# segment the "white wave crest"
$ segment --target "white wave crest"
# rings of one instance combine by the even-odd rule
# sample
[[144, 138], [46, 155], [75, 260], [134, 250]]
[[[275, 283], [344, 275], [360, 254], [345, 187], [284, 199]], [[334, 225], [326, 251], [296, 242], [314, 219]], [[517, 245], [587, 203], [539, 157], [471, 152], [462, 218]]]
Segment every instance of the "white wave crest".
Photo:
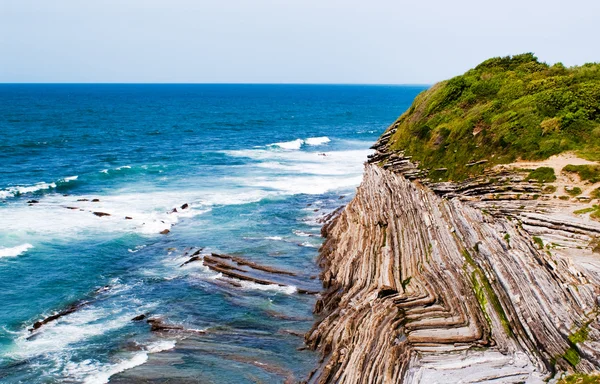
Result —
[[49, 189], [56, 188], [56, 183], [49, 183], [41, 182], [34, 185], [28, 186], [19, 186], [9, 187], [4, 190], [0, 191], [0, 198], [7, 198], [35, 192]]
[[26, 252], [30, 249], [33, 248], [33, 245], [32, 245], [28, 243], [20, 245], [10, 248], [11, 247], [0, 248], [0, 258], [3, 257], [15, 257], [20, 255]]
[[176, 345], [176, 341], [174, 340], [162, 340], [150, 344], [145, 347], [146, 350], [150, 353], [156, 353], [164, 351], [173, 349]]
[[315, 146], [317, 146], [325, 144], [330, 142], [331, 141], [328, 137], [324, 136], [322, 137], [314, 137], [308, 138], [304, 141], [306, 145]]
[[282, 149], [291, 150], [299, 150], [304, 143], [304, 140], [300, 139], [290, 141], [286, 142], [280, 142], [271, 144], [268, 146], [277, 147], [278, 147]]
[[111, 377], [114, 375], [146, 363], [150, 354], [169, 350], [174, 348], [176, 344], [176, 340], [163, 340], [151, 343], [144, 347], [144, 351], [134, 353], [130, 358], [121, 361], [115, 364], [104, 365], [100, 362], [88, 359], [78, 363], [68, 362], [64, 370], [64, 375], [68, 377], [80, 380], [85, 384], [104, 384], [109, 382]]
[[297, 292], [297, 287], [290, 285], [281, 286], [274, 284], [263, 285], [252, 282], [246, 281], [240, 281], [241, 288], [247, 289], [265, 291], [270, 291], [282, 293], [289, 295], [293, 294]]
[[76, 174], [75, 176], [71, 176], [60, 179], [56, 182], [46, 183], [48, 182], [40, 182], [33, 185], [25, 186], [14, 186], [8, 187], [3, 190], [0, 190], [0, 198], [9, 198], [31, 193], [37, 192], [50, 189], [53, 189], [57, 187], [57, 183], [67, 183], [71, 181], [75, 180], [79, 177]]
[[270, 240], [279, 241], [283, 239], [281, 236], [268, 236], [263, 239]]

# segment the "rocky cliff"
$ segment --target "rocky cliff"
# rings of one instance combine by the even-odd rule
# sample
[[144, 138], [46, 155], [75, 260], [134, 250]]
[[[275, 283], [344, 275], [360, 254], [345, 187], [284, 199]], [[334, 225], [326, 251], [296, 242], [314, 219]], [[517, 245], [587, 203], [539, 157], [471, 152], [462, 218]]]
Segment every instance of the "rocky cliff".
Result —
[[[365, 167], [364, 179], [353, 201], [323, 227], [324, 244], [320, 254], [324, 291], [314, 310], [321, 318], [306, 336], [308, 345], [322, 352], [323, 362], [310, 376], [309, 383], [541, 383], [574, 372], [592, 373], [600, 369], [600, 222], [594, 220], [593, 192], [598, 182], [563, 171], [563, 162], [596, 164], [573, 156], [554, 157], [544, 162], [521, 163], [485, 168], [461, 181], [441, 181], [431, 177], [431, 171], [396, 148], [390, 141], [401, 127], [397, 121], [375, 145], [376, 152]], [[559, 176], [548, 180], [534, 179], [536, 168], [550, 170]], [[579, 196], [561, 194], [576, 189]], [[472, 161], [475, 166], [485, 164], [486, 160]]]

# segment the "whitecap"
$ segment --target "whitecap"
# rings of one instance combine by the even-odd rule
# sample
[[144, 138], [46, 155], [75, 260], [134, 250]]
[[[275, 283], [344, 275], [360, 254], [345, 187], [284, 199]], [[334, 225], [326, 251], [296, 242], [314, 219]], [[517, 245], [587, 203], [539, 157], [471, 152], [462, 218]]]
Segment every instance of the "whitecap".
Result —
[[78, 179], [78, 176], [76, 175], [74, 176], [66, 177], [61, 180], [63, 182], [68, 182], [73, 181]]
[[176, 345], [176, 341], [174, 340], [161, 340], [156, 342], [148, 344], [145, 348], [149, 353], [156, 353], [164, 351], [173, 349]]
[[4, 190], [0, 191], [0, 198], [7, 198], [40, 191], [49, 189], [56, 188], [56, 183], [51, 183], [42, 182], [29, 186], [19, 186], [9, 187]]
[[263, 285], [248, 281], [240, 281], [240, 284], [243, 289], [247, 289], [265, 291], [270, 291], [282, 293], [289, 295], [293, 294], [297, 292], [297, 287], [290, 285], [286, 285], [282, 286], [274, 284]]
[[105, 310], [97, 308], [90, 308], [88, 309], [82, 309], [74, 313], [47, 324], [33, 333], [26, 329], [23, 330], [21, 334], [15, 341], [14, 348], [6, 355], [21, 359], [26, 359], [45, 354], [61, 352], [69, 345], [100, 335], [125, 326], [130, 323], [130, 320], [136, 313], [127, 313], [123, 315], [115, 317], [109, 312]]
[[15, 257], [20, 255], [26, 252], [34, 246], [26, 242], [26, 244], [22, 244], [14, 247], [8, 247], [0, 248], [0, 258], [3, 257]]
[[268, 236], [263, 238], [266, 240], [270, 240], [279, 241], [284, 239], [280, 236]]
[[315, 248], [319, 248], [319, 245], [308, 242], [304, 242], [300, 244], [300, 245], [304, 247]]
[[286, 142], [280, 142], [271, 144], [268, 146], [280, 147], [278, 148], [289, 150], [299, 150], [304, 143], [304, 140], [300, 139], [290, 141]]
[[112, 376], [143, 364], [147, 362], [150, 354], [157, 353], [173, 349], [176, 344], [176, 340], [162, 340], [148, 344], [144, 347], [144, 351], [134, 353], [130, 358], [121, 360], [120, 362], [113, 364], [103, 364], [94, 360], [88, 359], [78, 363], [70, 362], [66, 364], [63, 374], [67, 377], [74, 378], [80, 380], [85, 384], [104, 384], [109, 382]]
[[[112, 365], [98, 367], [98, 365], [92, 366], [98, 371], [86, 377], [83, 381], [84, 384], [104, 384], [109, 382], [111, 376], [143, 364], [148, 360], [148, 352], [141, 352], [134, 354], [132, 358], [131, 358]], [[71, 372], [77, 368], [81, 369], [81, 366], [76, 368], [71, 368]], [[89, 367], [82, 367], [85, 369], [90, 370]], [[76, 372], [72, 372], [77, 376]]]
[[330, 142], [331, 141], [328, 137], [324, 136], [322, 137], [314, 137], [308, 138], [304, 141], [305, 143], [306, 144], [312, 146], [317, 146], [325, 144]]
[[305, 232], [304, 231], [300, 231], [296, 229], [295, 228], [292, 232], [294, 233], [294, 235], [302, 237], [306, 237], [315, 236], [311, 233]]

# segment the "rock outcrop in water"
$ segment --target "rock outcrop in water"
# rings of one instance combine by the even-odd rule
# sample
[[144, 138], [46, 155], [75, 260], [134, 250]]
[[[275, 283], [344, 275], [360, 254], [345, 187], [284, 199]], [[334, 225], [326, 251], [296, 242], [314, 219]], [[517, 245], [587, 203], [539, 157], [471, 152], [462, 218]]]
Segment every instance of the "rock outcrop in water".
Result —
[[[563, 187], [562, 181], [577, 183], [579, 191], [593, 191], [597, 182], [561, 175], [556, 183], [543, 183], [532, 179], [531, 167], [542, 169], [542, 164], [486, 167], [487, 160], [474, 160], [460, 168], [480, 167], [478, 174], [460, 181], [443, 181], [431, 176], [447, 170], [426, 168], [389, 142], [401, 124], [395, 123], [376, 143], [362, 182], [352, 202], [325, 224], [322, 231], [325, 241], [320, 252], [324, 293], [314, 308], [320, 319], [305, 337], [307, 344], [323, 353], [321, 365], [310, 375], [309, 383], [539, 383], [558, 378], [564, 372], [592, 373], [600, 370], [600, 223], [586, 214], [599, 208], [588, 206], [593, 196], [573, 197], [555, 195], [558, 187], [569, 193], [574, 187]], [[562, 168], [550, 161], [545, 168], [560, 172]]]

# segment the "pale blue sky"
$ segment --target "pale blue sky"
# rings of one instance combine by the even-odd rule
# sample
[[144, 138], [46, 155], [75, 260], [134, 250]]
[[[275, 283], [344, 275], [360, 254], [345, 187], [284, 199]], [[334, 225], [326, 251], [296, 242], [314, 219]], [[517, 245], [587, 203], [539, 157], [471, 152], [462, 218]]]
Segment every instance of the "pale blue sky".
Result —
[[448, 0], [361, 0], [223, 0], [219, 1], [187, 0], [0, 0], [0, 82], [232, 82], [255, 83], [432, 83], [461, 73], [489, 57], [533, 51], [541, 60], [551, 63], [559, 61], [571, 65], [600, 60], [600, 0]]

